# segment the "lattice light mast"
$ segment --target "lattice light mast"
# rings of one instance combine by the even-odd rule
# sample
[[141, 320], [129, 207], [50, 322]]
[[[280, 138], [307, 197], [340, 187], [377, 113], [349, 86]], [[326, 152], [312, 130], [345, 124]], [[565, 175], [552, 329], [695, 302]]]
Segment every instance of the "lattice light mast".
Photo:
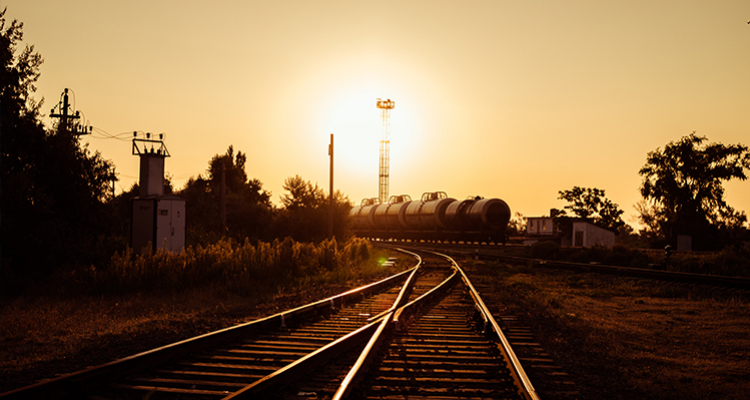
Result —
[[389, 99], [385, 100], [378, 99], [376, 105], [381, 111], [381, 115], [383, 123], [383, 136], [380, 145], [379, 179], [379, 199], [380, 203], [387, 203], [389, 194], [389, 166], [390, 144], [390, 110], [395, 107], [395, 102]]

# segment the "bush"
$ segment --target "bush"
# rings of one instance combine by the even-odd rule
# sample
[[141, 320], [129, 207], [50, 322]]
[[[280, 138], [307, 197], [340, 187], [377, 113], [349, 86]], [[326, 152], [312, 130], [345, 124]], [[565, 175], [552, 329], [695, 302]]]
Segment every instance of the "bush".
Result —
[[189, 246], [180, 253], [173, 253], [160, 249], [153, 253], [134, 254], [132, 249], [114, 255], [106, 268], [99, 269], [92, 267], [68, 277], [68, 281], [84, 287], [86, 291], [96, 293], [123, 293], [163, 291], [176, 292], [202, 287], [220, 286], [232, 291], [273, 290], [305, 277], [334, 272], [347, 275], [368, 260], [371, 253], [369, 242], [361, 239], [351, 239], [340, 247], [336, 240], [326, 240], [318, 244], [296, 242], [290, 238], [269, 243], [263, 242], [252, 243], [248, 240], [241, 244], [234, 243], [231, 239], [226, 239], [204, 246]]
[[534, 243], [531, 247], [531, 253], [533, 258], [536, 258], [548, 260], [556, 260], [560, 251], [560, 247], [557, 243], [549, 241], [539, 241], [541, 242]]

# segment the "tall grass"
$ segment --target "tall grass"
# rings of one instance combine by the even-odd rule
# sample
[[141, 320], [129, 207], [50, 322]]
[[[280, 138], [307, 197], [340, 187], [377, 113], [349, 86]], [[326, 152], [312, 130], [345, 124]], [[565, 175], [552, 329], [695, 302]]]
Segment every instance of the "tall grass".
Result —
[[676, 271], [729, 276], [750, 277], [750, 242], [736, 245], [729, 246], [717, 252], [707, 253], [676, 253], [672, 258], [668, 264], [668, 269]]
[[131, 250], [115, 254], [105, 268], [90, 267], [75, 277], [75, 281], [91, 293], [177, 292], [196, 288], [217, 287], [235, 292], [275, 290], [301, 280], [314, 281], [313, 277], [325, 276], [329, 279], [344, 280], [361, 270], [361, 266], [368, 263], [375, 264], [369, 242], [356, 237], [340, 244], [334, 239], [315, 244], [296, 242], [289, 238], [268, 243], [262, 242], [251, 243], [248, 239], [243, 243], [236, 243], [229, 239], [221, 240], [214, 244], [187, 247], [180, 253], [174, 253], [163, 250], [136, 254]]

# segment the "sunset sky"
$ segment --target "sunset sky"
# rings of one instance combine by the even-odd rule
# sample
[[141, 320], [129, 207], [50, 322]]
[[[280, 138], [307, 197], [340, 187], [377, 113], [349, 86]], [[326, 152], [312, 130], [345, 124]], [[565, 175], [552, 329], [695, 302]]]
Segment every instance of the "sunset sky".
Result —
[[[315, 1], [69, 1], [3, 0], [7, 19], [24, 22], [25, 44], [33, 44], [44, 59], [35, 99], [45, 98], [44, 122], [65, 88], [71, 88], [76, 106], [98, 133], [83, 140], [116, 165], [119, 176], [118, 193], [138, 180], [138, 157], [131, 155], [130, 140], [103, 139], [102, 131], [112, 135], [136, 131], [164, 133], [170, 154], [165, 166], [180, 189], [188, 178], [205, 172], [210, 158], [232, 146], [248, 154], [247, 175], [259, 179], [278, 204], [285, 178], [298, 174], [328, 190], [328, 135], [335, 134], [335, 186], [357, 204], [362, 198], [378, 196], [378, 147], [382, 129], [376, 99], [392, 98], [390, 195], [406, 193], [417, 199], [423, 192], [441, 190], [458, 199], [475, 195], [503, 198], [515, 212], [538, 217], [564, 205], [557, 192], [577, 186], [600, 188], [626, 212], [625, 221], [633, 225], [634, 205], [640, 199], [638, 170], [644, 165], [647, 153], [694, 131], [713, 142], [750, 144], [750, 4], [747, 0], [603, 1]], [[750, 212], [750, 181], [727, 183], [726, 200], [736, 209]]]

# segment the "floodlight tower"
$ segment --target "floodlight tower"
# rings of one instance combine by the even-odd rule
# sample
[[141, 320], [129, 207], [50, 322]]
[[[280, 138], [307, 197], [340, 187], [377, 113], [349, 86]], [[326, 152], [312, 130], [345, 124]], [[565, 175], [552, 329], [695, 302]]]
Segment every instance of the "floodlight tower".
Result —
[[389, 99], [385, 100], [378, 98], [376, 104], [381, 111], [381, 115], [383, 123], [383, 136], [380, 145], [379, 179], [379, 199], [381, 204], [387, 203], [389, 194], [389, 179], [390, 129], [390, 110], [395, 108], [395, 102]]

